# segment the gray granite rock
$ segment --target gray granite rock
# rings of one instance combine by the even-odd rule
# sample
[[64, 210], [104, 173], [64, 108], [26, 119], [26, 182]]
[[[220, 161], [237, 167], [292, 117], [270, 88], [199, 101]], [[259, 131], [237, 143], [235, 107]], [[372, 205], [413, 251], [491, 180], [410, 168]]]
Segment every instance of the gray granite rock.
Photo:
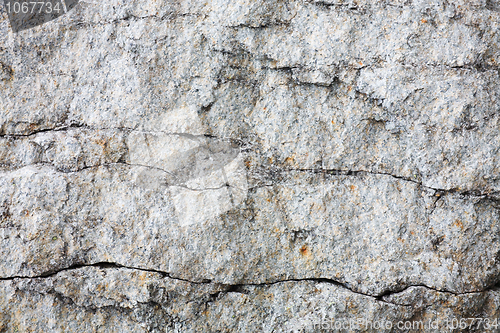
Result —
[[11, 30], [5, 8], [0, 4], [0, 252], [0, 332], [265, 332], [380, 331], [382, 325], [391, 332], [498, 331], [500, 265], [500, 140], [498, 106], [500, 102], [500, 6], [494, 1], [279, 0], [141, 1], [124, 0], [117, 2], [80, 2], [70, 13], [46, 24], [16, 33]]
[[494, 321], [498, 319], [498, 291], [489, 291], [460, 295], [439, 292], [422, 287], [412, 287], [401, 292], [378, 298], [355, 293], [331, 281], [288, 281], [271, 284], [229, 286], [210, 283], [194, 283], [170, 278], [164, 273], [100, 265], [69, 270], [45, 278], [25, 279], [13, 279], [0, 282], [3, 296], [0, 303], [1, 329], [8, 332], [34, 332], [39, 331], [62, 332], [220, 332], [315, 332], [348, 331], [366, 332], [373, 331], [408, 332], [423, 331], [428, 332], [457, 331], [453, 319], [489, 316], [491, 322], [478, 324], [469, 320], [466, 331], [484, 331], [485, 326], [494, 330]]

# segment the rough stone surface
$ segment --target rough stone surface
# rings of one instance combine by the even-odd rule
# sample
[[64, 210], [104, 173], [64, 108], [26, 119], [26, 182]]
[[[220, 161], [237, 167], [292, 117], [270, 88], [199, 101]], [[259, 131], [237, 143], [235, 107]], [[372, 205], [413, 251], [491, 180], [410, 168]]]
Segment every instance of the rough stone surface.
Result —
[[[68, 14], [36, 28], [13, 34], [4, 7], [0, 7], [0, 287], [0, 332], [280, 332], [381, 331], [373, 324], [392, 323], [387, 332], [500, 332], [500, 243], [500, 3], [489, 0], [448, 1], [412, 0], [292, 0], [168, 0], [150, 1], [112, 0], [103, 2], [82, 1]], [[365, 325], [335, 327], [363, 320]], [[414, 322], [438, 325], [416, 328]], [[455, 325], [468, 317], [467, 327]]]

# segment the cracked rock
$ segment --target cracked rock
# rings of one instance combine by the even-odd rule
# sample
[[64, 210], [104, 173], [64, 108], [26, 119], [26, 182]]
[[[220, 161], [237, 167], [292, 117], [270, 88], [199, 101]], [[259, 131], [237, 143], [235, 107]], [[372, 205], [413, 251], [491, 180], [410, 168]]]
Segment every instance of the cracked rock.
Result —
[[[342, 331], [379, 332], [381, 323], [390, 323], [393, 332], [498, 332], [500, 265], [500, 148], [499, 115], [500, 9], [494, 1], [366, 0], [268, 0], [148, 1], [125, 0], [117, 2], [80, 2], [71, 12], [41, 26], [13, 33], [4, 5], [0, 4], [0, 320], [0, 332], [313, 332]], [[450, 323], [465, 318], [478, 319], [464, 328]], [[345, 323], [360, 324], [347, 329]]]

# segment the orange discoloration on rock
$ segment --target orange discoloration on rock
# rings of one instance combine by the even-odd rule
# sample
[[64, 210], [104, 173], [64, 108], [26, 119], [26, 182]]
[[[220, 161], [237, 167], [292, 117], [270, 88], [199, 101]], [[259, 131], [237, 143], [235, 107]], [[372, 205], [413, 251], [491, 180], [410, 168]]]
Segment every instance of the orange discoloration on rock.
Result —
[[103, 147], [105, 147], [107, 143], [105, 140], [101, 139], [98, 139], [94, 141], [99, 145]]

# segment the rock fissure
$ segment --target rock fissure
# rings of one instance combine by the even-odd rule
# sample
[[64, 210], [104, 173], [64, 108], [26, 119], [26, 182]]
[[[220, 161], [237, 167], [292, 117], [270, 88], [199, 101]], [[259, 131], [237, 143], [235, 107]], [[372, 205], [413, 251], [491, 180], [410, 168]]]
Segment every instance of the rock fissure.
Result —
[[180, 18], [189, 17], [206, 17], [202, 14], [192, 13], [168, 13], [162, 16], [154, 15], [138, 16], [128, 13], [125, 16], [108, 21], [98, 22], [84, 22], [80, 21], [72, 22], [70, 26], [78, 27], [76, 28], [81, 29], [90, 27], [112, 25], [116, 25], [122, 22], [133, 21], [137, 21], [148, 20], [152, 19], [160, 22], [163, 21], [173, 21]]
[[[0, 55], [0, 272], [0, 332], [46, 331], [51, 332], [261, 332], [315, 332], [324, 319], [397, 322], [407, 320], [447, 321], [472, 317], [500, 319], [499, 295], [500, 225], [499, 130], [499, 7], [492, 1], [445, 1], [278, 0], [134, 1], [91, 3], [85, 0], [70, 2], [71, 12], [28, 30], [11, 32], [12, 15], [3, 14]], [[476, 331], [493, 331], [480, 326]]]
[[69, 272], [87, 267], [94, 267], [101, 270], [112, 269], [124, 269], [159, 274], [161, 277], [197, 285], [203, 285], [210, 284], [219, 285], [225, 289], [217, 292], [215, 298], [222, 293], [249, 293], [243, 288], [248, 287], [263, 287], [292, 282], [310, 282], [331, 284], [342, 288], [359, 295], [372, 298], [385, 303], [404, 306], [412, 306], [408, 305], [396, 304], [385, 299], [390, 296], [401, 293], [411, 288], [421, 287], [439, 293], [446, 293], [456, 296], [482, 293], [498, 289], [499, 284], [495, 283], [483, 289], [479, 290], [463, 292], [458, 292], [432, 287], [422, 284], [416, 284], [408, 285], [403, 288], [393, 289], [383, 291], [377, 294], [373, 294], [362, 292], [350, 287], [346, 284], [333, 279], [325, 278], [294, 278], [272, 281], [268, 282], [254, 283], [249, 282], [236, 284], [227, 284], [215, 282], [211, 279], [202, 279], [195, 281], [175, 276], [171, 273], [156, 269], [129, 266], [111, 262], [100, 262], [92, 264], [76, 264], [69, 267], [32, 276], [23, 276], [1, 277], [0, 281], [5, 281], [39, 279], [45, 279], [55, 277], [59, 274], [65, 272]]
[[489, 198], [494, 195], [499, 194], [500, 192], [496, 191], [488, 192], [483, 192], [477, 189], [464, 191], [454, 188], [448, 189], [444, 189], [432, 187], [428, 186], [423, 183], [404, 176], [395, 175], [388, 173], [379, 172], [364, 170], [347, 170], [327, 169], [323, 169], [320, 168], [316, 169], [286, 169], [285, 172], [305, 172], [320, 173], [334, 175], [357, 176], [364, 174], [378, 175], [389, 176], [403, 181], [410, 182], [422, 187], [430, 190], [435, 191], [437, 197], [443, 196], [447, 194], [457, 194], [465, 197], [484, 198]]
[[[435, 197], [441, 197], [450, 194], [456, 194], [464, 197], [477, 198], [488, 198], [497, 201], [496, 195], [500, 194], [500, 191], [483, 192], [479, 189], [475, 189], [463, 191], [456, 188], [446, 189], [428, 186], [423, 183], [404, 176], [395, 175], [388, 173], [379, 172], [364, 170], [320, 169], [322, 168], [300, 169], [278, 169], [273, 172], [306, 172], [333, 175], [351, 176], [355, 177], [364, 174], [387, 176], [404, 181], [413, 183], [424, 188], [435, 191]], [[103, 163], [94, 165], [86, 166], [77, 170], [70, 170], [58, 168], [49, 162], [42, 162], [25, 165], [9, 170], [3, 172], [11, 172], [20, 169], [36, 166], [44, 166], [53, 168], [57, 171], [65, 174], [78, 173], [86, 170], [117, 165], [124, 165], [134, 167], [142, 167], [157, 170], [169, 175], [175, 177], [174, 173], [159, 167], [142, 164], [119, 161], [112, 163]], [[212, 190], [216, 190], [228, 187], [234, 187], [241, 190], [243, 189], [229, 184], [225, 184], [219, 187], [202, 189], [192, 188], [186, 186], [180, 183], [166, 184], [168, 186], [175, 186], [184, 187], [189, 190], [197, 191]], [[268, 184], [251, 187], [248, 189], [253, 189], [263, 187], [275, 186], [280, 183]], [[185, 135], [175, 133], [171, 135]], [[2, 165], [5, 167], [11, 167], [8, 165]]]

